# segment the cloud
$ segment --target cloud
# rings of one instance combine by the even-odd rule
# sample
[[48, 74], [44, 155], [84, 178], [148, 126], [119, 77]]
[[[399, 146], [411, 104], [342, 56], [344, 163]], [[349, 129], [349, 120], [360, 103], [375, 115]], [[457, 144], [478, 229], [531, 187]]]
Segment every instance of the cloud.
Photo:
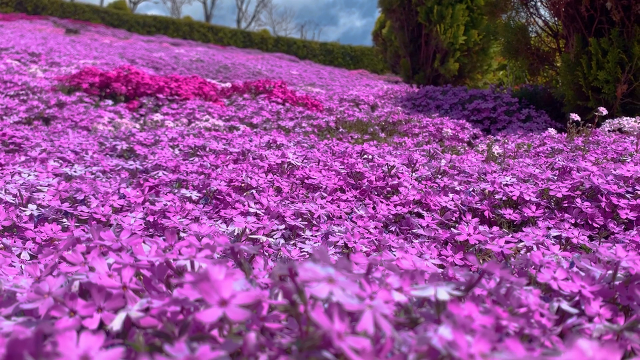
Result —
[[[322, 26], [320, 41], [337, 41], [344, 44], [372, 46], [371, 34], [376, 20], [379, 15], [379, 11], [376, 0], [274, 0], [275, 4], [292, 8], [298, 15], [296, 19], [300, 21], [311, 20]], [[234, 0], [218, 0], [215, 10], [212, 23], [224, 26], [235, 27], [236, 6]], [[168, 11], [164, 5], [158, 0], [158, 4], [142, 3], [137, 11], [141, 13], [168, 16]], [[183, 15], [188, 15], [199, 21], [203, 21], [202, 6], [199, 2], [194, 1], [192, 5], [184, 6]], [[100, 0], [77, 0], [86, 3], [98, 4]], [[112, 1], [106, 0], [106, 4]]]

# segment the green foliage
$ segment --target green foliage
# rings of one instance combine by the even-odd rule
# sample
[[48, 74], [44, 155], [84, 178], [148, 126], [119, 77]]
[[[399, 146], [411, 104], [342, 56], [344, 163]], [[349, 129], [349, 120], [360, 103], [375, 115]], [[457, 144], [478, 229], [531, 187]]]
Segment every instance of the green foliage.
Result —
[[[396, 38], [395, 33], [392, 29], [392, 25], [391, 21], [387, 20], [383, 12], [381, 13], [376, 21], [372, 34], [373, 41], [375, 49], [381, 54], [394, 74], [401, 74], [401, 64], [402, 62], [400, 54], [400, 49]], [[409, 73], [409, 71], [405, 69], [405, 73]]]
[[485, 14], [485, 0], [436, 0], [425, 2], [420, 2], [409, 0], [380, 0], [379, 5], [382, 14], [379, 18], [373, 32], [374, 43], [387, 62], [387, 65], [407, 81], [412, 83], [438, 86], [448, 84], [475, 87], [484, 87], [488, 85], [486, 78], [493, 70], [496, 49], [494, 45], [496, 32], [489, 23]]
[[265, 36], [271, 36], [271, 34], [269, 30], [265, 28], [264, 28], [262, 29], [261, 29], [257, 31], [256, 32], [256, 33], [261, 34]]
[[191, 22], [195, 20], [191, 17], [192, 16], [186, 15], [182, 17], [182, 20], [185, 21], [191, 21]]
[[132, 13], [126, 2], [126, 0], [117, 0], [108, 4], [105, 8], [128, 13]]
[[522, 13], [526, 11], [520, 6], [518, 1], [508, 0], [495, 0], [504, 2], [504, 15], [494, 19], [495, 24], [494, 29], [498, 39], [499, 47], [498, 53], [502, 61], [500, 68], [503, 85], [512, 86], [526, 83], [556, 86], [559, 64], [559, 56], [551, 45], [562, 48], [564, 43], [560, 40], [557, 44], [550, 35], [542, 31], [540, 36], [533, 34], [527, 23], [522, 20]]
[[620, 34], [619, 29], [613, 29], [609, 37], [597, 38], [591, 38], [588, 42], [580, 35], [576, 36], [574, 48], [571, 53], [563, 54], [560, 75], [560, 86], [559, 91], [566, 96], [567, 104], [565, 110], [568, 112], [589, 113], [591, 109], [602, 106], [609, 110], [612, 117], [630, 116], [637, 116], [640, 112], [640, 57], [640, 27], [636, 26], [633, 41], [626, 41]]
[[57, 0], [0, 0], [0, 9], [12, 9], [9, 11], [36, 15], [51, 16], [92, 22], [144, 35], [153, 35], [160, 34], [170, 37], [220, 45], [255, 49], [267, 52], [283, 53], [295, 56], [303, 60], [307, 59], [321, 64], [353, 70], [362, 69], [379, 74], [390, 72], [384, 60], [373, 47], [365, 46], [342, 45], [337, 43], [317, 42], [285, 37], [270, 37], [267, 42], [263, 34], [199, 22], [153, 15], [143, 15], [119, 12], [90, 4]]

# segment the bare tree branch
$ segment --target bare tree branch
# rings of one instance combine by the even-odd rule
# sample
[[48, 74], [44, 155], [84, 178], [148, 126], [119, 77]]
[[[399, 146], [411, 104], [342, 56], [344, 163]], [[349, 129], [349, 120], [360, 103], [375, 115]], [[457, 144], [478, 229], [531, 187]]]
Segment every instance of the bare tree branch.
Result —
[[296, 27], [299, 32], [299, 37], [304, 40], [308, 40], [315, 41], [319, 40], [322, 29], [315, 21], [305, 20]]
[[236, 0], [237, 11], [236, 20], [236, 25], [238, 29], [248, 30], [253, 29], [255, 21], [259, 18], [264, 9], [270, 4], [272, 0], [256, 0], [256, 5], [255, 5], [253, 13], [249, 14], [249, 7], [252, 1], [253, 0]]
[[296, 14], [294, 10], [288, 7], [280, 8], [275, 4], [274, 5], [271, 1], [264, 9], [260, 17], [256, 20], [255, 25], [257, 27], [269, 29], [274, 36], [281, 36], [288, 37], [292, 35], [296, 30], [295, 18]]
[[189, 5], [191, 4], [193, 0], [162, 0], [163, 4], [167, 7], [169, 11], [171, 16], [175, 18], [179, 19], [183, 16], [181, 16], [184, 5]]
[[[147, 2], [152, 2], [151, 0], [127, 0], [129, 7], [132, 13], [136, 13], [135, 12], [140, 4]], [[154, 0], [153, 3], [158, 4]]]
[[213, 16], [213, 12], [218, 0], [196, 0], [203, 5], [204, 21], [206, 23], [211, 23], [212, 18]]

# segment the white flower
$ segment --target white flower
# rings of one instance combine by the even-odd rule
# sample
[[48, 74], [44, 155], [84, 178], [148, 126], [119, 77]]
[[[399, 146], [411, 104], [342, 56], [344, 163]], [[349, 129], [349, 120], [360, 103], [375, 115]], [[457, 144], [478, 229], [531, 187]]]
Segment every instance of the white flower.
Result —
[[581, 120], [580, 116], [576, 115], [578, 114], [572, 113], [569, 116], [570, 120], [576, 122], [580, 122]]
[[548, 134], [553, 135], [557, 135], [558, 133], [556, 129], [552, 128], [548, 128], [547, 131]]
[[448, 128], [446, 128], [442, 130], [443, 135], [445, 136], [449, 136], [453, 134], [452, 130]]
[[120, 311], [109, 325], [108, 328], [109, 330], [117, 332], [121, 330], [125, 320], [127, 316], [134, 320], [142, 317], [146, 314], [140, 311], [148, 307], [149, 303], [148, 299], [142, 299], [132, 307], [128, 307]]
[[35, 204], [29, 204], [27, 208], [20, 208], [24, 211], [23, 214], [28, 216], [32, 214], [36, 216], [39, 214], [40, 214], [40, 212]]
[[640, 117], [631, 118], [629, 117], [619, 117], [621, 118], [609, 119], [603, 124], [602, 129], [610, 132], [619, 130], [625, 133], [633, 135], [640, 135]]
[[421, 286], [416, 287], [412, 290], [411, 290], [410, 294], [416, 297], [420, 297], [436, 299], [442, 301], [446, 301], [450, 300], [452, 296], [459, 296], [463, 294], [459, 291], [455, 290], [455, 285], [442, 283], [440, 284], [429, 284]]
[[599, 107], [595, 113], [596, 115], [600, 116], [604, 116], [608, 114], [608, 111], [603, 107]]

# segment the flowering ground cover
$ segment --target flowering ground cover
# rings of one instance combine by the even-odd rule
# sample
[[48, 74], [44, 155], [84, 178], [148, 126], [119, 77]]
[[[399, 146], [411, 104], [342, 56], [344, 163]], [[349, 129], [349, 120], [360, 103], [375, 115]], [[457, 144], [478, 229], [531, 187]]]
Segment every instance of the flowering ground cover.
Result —
[[602, 129], [558, 134], [546, 114], [520, 107], [506, 92], [447, 87], [415, 89], [374, 74], [327, 67], [287, 56], [135, 34], [66, 20], [0, 15], [0, 71], [0, 352], [5, 359], [602, 359], [634, 358], [640, 355], [640, 278], [639, 237], [640, 187], [637, 118], [610, 119]]

